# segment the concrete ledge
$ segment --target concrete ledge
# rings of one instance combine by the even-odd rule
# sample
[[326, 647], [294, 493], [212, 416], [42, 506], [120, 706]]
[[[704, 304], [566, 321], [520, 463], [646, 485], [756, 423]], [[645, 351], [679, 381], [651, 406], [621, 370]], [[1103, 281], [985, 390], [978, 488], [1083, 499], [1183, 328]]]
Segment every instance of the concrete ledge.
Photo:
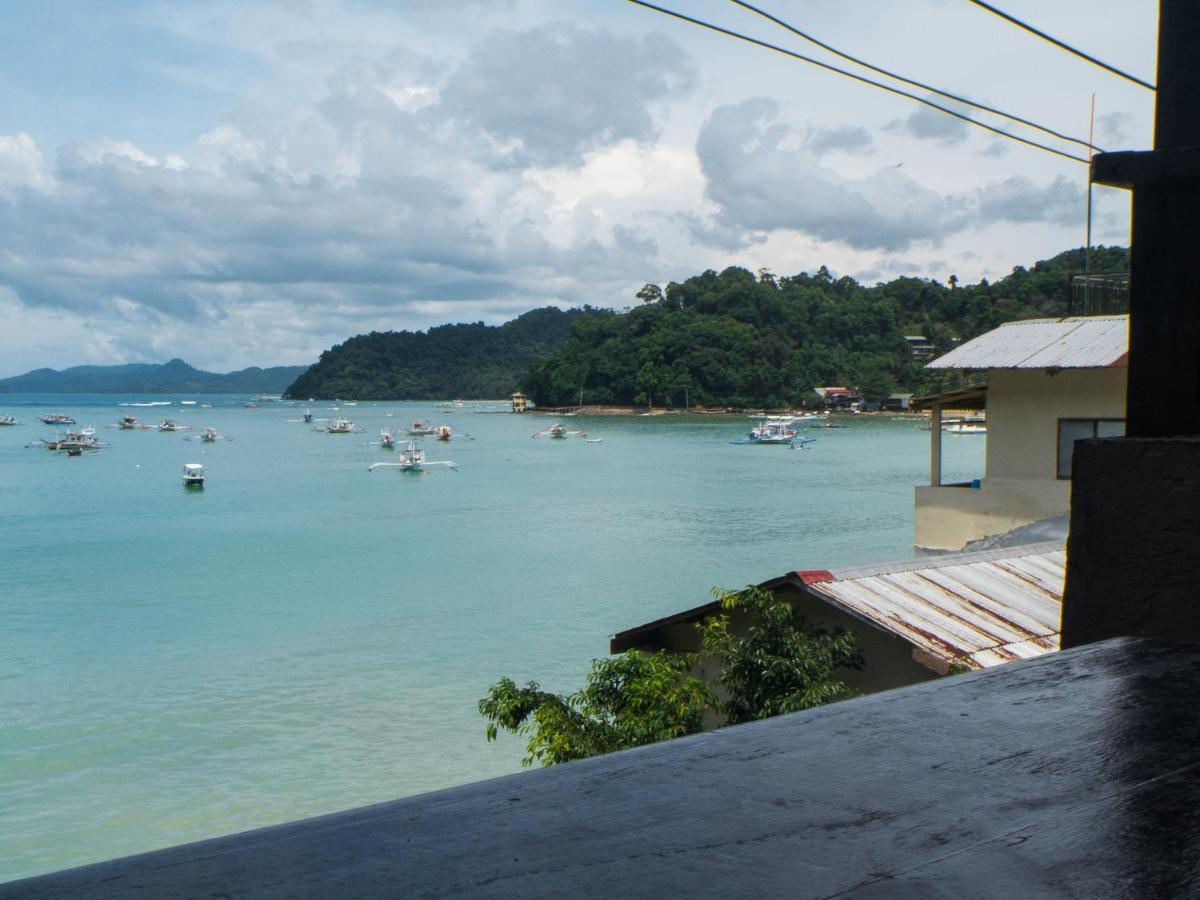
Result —
[[1200, 818], [1192, 801], [1200, 787], [1200, 649], [1151, 641], [1122, 639], [969, 675], [957, 676], [812, 711], [572, 764], [2, 885], [1, 898], [348, 897], [448, 896], [529, 897], [1063, 897], [1195, 896], [1200, 890]]

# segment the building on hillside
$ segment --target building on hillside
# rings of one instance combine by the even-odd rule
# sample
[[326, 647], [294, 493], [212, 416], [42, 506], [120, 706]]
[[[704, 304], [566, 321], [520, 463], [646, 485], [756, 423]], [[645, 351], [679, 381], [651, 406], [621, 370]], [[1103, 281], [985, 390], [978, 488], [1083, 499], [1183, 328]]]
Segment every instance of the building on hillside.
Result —
[[[1123, 435], [1128, 347], [1128, 315], [1012, 321], [968, 342], [928, 364], [928, 368], [986, 372], [986, 385], [913, 399], [913, 409], [931, 409], [931, 484], [915, 488], [915, 545], [922, 549], [959, 551], [970, 542], [1069, 512], [1072, 451], [1075, 440]], [[941, 477], [942, 410], [987, 407], [986, 463], [983, 477], [969, 482], [943, 485]]]
[[891, 395], [881, 402], [881, 406], [884, 410], [893, 411], [901, 411], [905, 412], [909, 411], [913, 394], [909, 393], [897, 393]]
[[857, 408], [862, 399], [859, 393], [844, 386], [815, 387], [814, 392], [820, 397], [821, 406], [828, 409], [848, 409]]
[[[830, 629], [840, 626], [854, 634], [865, 661], [864, 671], [838, 673], [852, 687], [866, 694], [926, 681], [951, 672], [973, 670], [1041, 655], [1058, 649], [1065, 561], [1062, 541], [1051, 541], [1022, 547], [933, 557], [882, 565], [791, 572], [758, 585], [790, 599], [810, 624]], [[631, 649], [695, 652], [698, 648], [696, 623], [721, 611], [718, 600], [620, 632], [609, 641], [612, 654]], [[700, 677], [714, 678], [711, 661], [700, 661]], [[735, 630], [744, 625], [735, 618], [731, 624]]]
[[924, 335], [905, 335], [904, 338], [908, 344], [913, 357], [919, 360], [926, 360], [932, 358], [936, 352], [933, 346]]

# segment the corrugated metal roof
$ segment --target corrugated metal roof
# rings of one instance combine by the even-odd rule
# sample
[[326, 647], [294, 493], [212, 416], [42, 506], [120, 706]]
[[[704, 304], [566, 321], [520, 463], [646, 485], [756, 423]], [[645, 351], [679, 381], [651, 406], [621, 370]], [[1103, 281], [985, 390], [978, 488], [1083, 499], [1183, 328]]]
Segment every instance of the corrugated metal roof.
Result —
[[928, 368], [945, 369], [1033, 368], [1038, 369], [1077, 368], [1094, 368], [1127, 365], [1128, 339], [1128, 315], [1115, 315], [1054, 319], [1038, 319], [1009, 322], [956, 348], [945, 355], [927, 364]]
[[[911, 559], [890, 564], [795, 572], [762, 583], [760, 587], [771, 589], [787, 586], [798, 588], [869, 624], [905, 639], [914, 646], [914, 657], [932, 656], [940, 672], [957, 663], [973, 670], [1058, 650], [1066, 555], [1061, 541], [1049, 541], [1025, 546]], [[715, 601], [615, 634], [610, 646], [611, 652], [652, 645], [657, 631], [665, 626], [697, 621], [720, 611]]]
[[[959, 664], [972, 669], [1035, 656], [1058, 649], [1066, 555], [1060, 543], [1052, 542], [1020, 548], [936, 558], [883, 567], [832, 570], [832, 580], [804, 584], [804, 589], [848, 613], [904, 638], [917, 648], [949, 664]], [[804, 583], [803, 574], [798, 572], [791, 581]]]

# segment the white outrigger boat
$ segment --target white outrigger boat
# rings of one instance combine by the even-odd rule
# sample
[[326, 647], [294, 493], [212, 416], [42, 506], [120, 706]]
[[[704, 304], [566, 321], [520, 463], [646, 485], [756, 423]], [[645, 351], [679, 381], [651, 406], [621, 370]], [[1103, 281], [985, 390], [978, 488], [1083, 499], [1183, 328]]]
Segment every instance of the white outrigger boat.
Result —
[[540, 430], [530, 436], [534, 438], [544, 435], [552, 439], [564, 439], [569, 436], [586, 437], [587, 433], [580, 430], [567, 430], [560, 422], [555, 422], [547, 428]]
[[434, 428], [433, 433], [436, 439], [440, 441], [448, 441], [451, 439], [453, 432], [451, 426], [444, 424], [440, 424]]
[[730, 443], [742, 445], [748, 444], [802, 446], [812, 443], [815, 439], [807, 437], [800, 437], [794, 425], [798, 417], [790, 416], [776, 416], [761, 415], [749, 417], [756, 422], [745, 438], [733, 441]]
[[203, 442], [208, 443], [213, 443], [224, 438], [224, 436], [218, 433], [214, 427], [210, 426], [206, 426], [199, 439]]
[[409, 440], [401, 447], [399, 459], [395, 462], [378, 462], [369, 466], [367, 470], [372, 471], [378, 468], [394, 468], [404, 472], [423, 472], [433, 466], [443, 466], [453, 469], [457, 469], [457, 464], [449, 460], [439, 460], [431, 461], [426, 458], [425, 451], [417, 446], [415, 441]]
[[53, 425], [66, 424], [76, 424], [76, 420], [68, 415], [60, 414], [50, 414], [39, 417], [39, 420], [45, 424]]
[[130, 415], [124, 415], [118, 423], [118, 427], [122, 430], [150, 430], [152, 426], [142, 423], [136, 416]]
[[14, 417], [6, 415], [4, 416], [0, 416], [0, 426], [12, 426], [20, 424]]
[[986, 418], [982, 416], [963, 416], [944, 420], [942, 424], [942, 432], [948, 434], [987, 434]]
[[69, 431], [65, 435], [60, 434], [53, 440], [40, 439], [41, 446], [53, 451], [66, 451], [77, 456], [82, 450], [100, 450], [100, 444], [93, 434], [86, 434], [81, 432]]
[[408, 431], [408, 435], [418, 436], [433, 435], [435, 431], [434, 427], [427, 421], [414, 420], [410, 424]]
[[191, 426], [180, 425], [172, 419], [163, 419], [158, 426], [158, 430], [165, 432], [189, 431], [193, 430]]
[[338, 434], [355, 433], [360, 430], [352, 421], [346, 418], [337, 418], [326, 426], [324, 430], [331, 434]]
[[391, 430], [386, 428], [381, 430], [380, 435], [380, 444], [383, 449], [394, 449], [395, 445], [395, 441], [394, 436]]
[[183, 471], [182, 475], [185, 486], [192, 487], [203, 487], [205, 476], [204, 468], [202, 464], [196, 463], [188, 463], [183, 465]]

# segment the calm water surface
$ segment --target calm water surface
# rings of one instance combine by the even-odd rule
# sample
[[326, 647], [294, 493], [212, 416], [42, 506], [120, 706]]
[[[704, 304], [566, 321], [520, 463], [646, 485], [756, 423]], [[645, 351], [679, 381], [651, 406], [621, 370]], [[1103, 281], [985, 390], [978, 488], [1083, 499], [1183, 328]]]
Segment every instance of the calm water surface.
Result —
[[[26, 423], [0, 433], [0, 881], [514, 772], [522, 746], [512, 739], [486, 745], [475, 703], [501, 674], [564, 691], [578, 687], [591, 659], [605, 654], [611, 633], [705, 601], [713, 585], [736, 587], [791, 571], [910, 557], [913, 486], [928, 478], [928, 435], [910, 422], [863, 416], [842, 429], [817, 429], [811, 450], [730, 445], [747, 427], [738, 417], [565, 419], [603, 442], [530, 440], [550, 419], [417, 404], [312, 405], [316, 417], [350, 415], [365, 431], [356, 435], [317, 434], [299, 420], [304, 407], [273, 404], [243, 409], [242, 398], [207, 398], [215, 408], [181, 407], [180, 398], [0, 395], [0, 411]], [[381, 427], [404, 428], [414, 417], [452, 424], [456, 436], [447, 445], [426, 440], [430, 458], [454, 458], [461, 469], [414, 476], [366, 467], [389, 456], [376, 443]], [[55, 432], [34, 418], [51, 411], [71, 414], [112, 446], [78, 459], [24, 445]], [[192, 434], [112, 429], [122, 413], [216, 428], [233, 440], [204, 445]], [[946, 438], [946, 480], [976, 477], [983, 472], [983, 437]], [[179, 470], [188, 461], [204, 462], [209, 480], [201, 492], [184, 488]], [[120, 402], [171, 399], [171, 407], [129, 408]]]

